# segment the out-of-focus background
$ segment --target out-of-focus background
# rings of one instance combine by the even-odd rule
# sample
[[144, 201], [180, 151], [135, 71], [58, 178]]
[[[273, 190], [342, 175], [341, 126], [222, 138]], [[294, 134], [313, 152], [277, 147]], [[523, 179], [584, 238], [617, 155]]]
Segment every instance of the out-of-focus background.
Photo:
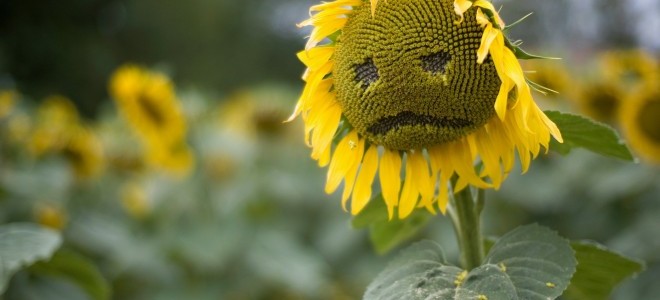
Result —
[[[358, 299], [371, 279], [384, 268], [390, 254], [375, 254], [366, 230], [351, 229], [350, 215], [342, 211], [338, 196], [323, 194], [324, 172], [310, 159], [299, 121], [283, 124], [300, 94], [303, 68], [294, 55], [303, 47], [308, 30], [294, 26], [307, 17], [311, 0], [171, 1], [137, 0], [0, 0], [0, 223], [35, 222], [60, 231], [65, 239], [58, 259], [66, 265], [76, 265], [84, 280], [42, 262], [14, 275], [2, 299], [135, 299]], [[534, 161], [528, 174], [512, 173], [500, 191], [490, 193], [485, 214], [485, 234], [496, 236], [526, 223], [539, 222], [572, 239], [593, 239], [621, 253], [647, 261], [647, 271], [617, 288], [612, 299], [655, 299], [660, 292], [660, 180], [660, 90], [658, 86], [660, 49], [660, 2], [653, 0], [511, 0], [494, 1], [509, 24], [531, 12], [535, 13], [510, 31], [510, 38], [524, 40], [525, 50], [563, 60], [531, 61], [523, 65], [531, 79], [560, 93], [534, 96], [545, 108], [584, 114], [617, 128], [639, 158], [637, 163], [627, 163], [576, 150], [564, 158], [553, 152]], [[441, 242], [455, 261], [456, 247], [449, 220], [439, 215], [409, 241], [430, 238]], [[145, 102], [143, 116], [126, 104], [126, 92], [142, 83], [169, 101], [161, 108], [157, 102]], [[150, 117], [161, 129], [174, 124], [185, 124], [184, 132], [165, 130], [168, 141], [155, 140], [154, 129], [138, 121]]]

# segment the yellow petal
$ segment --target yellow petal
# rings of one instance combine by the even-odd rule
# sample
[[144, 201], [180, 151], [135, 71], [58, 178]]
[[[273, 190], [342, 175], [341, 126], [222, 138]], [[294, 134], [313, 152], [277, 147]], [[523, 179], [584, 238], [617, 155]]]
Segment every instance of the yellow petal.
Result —
[[[483, 33], [479, 49], [477, 51], [477, 63], [482, 64], [493, 46], [492, 44], [501, 33], [501, 31], [494, 29], [490, 23], [488, 23]], [[495, 60], [495, 57], [492, 58]]]
[[352, 190], [353, 190], [359, 167], [364, 154], [364, 147], [365, 143], [364, 139], [358, 139], [357, 145], [353, 146], [351, 155], [353, 156], [352, 164], [344, 179], [344, 190], [342, 196], [342, 206], [345, 211], [346, 209], [346, 204], [351, 195]]
[[468, 0], [455, 0], [454, 3], [454, 10], [456, 14], [460, 16], [460, 18], [456, 23], [458, 24], [462, 22], [463, 22], [464, 18], [463, 14], [473, 5], [472, 1]]
[[414, 209], [417, 203], [419, 194], [414, 185], [413, 182], [415, 180], [413, 170], [412, 164], [410, 162], [410, 153], [408, 153], [408, 158], [405, 169], [406, 170], [404, 183], [402, 192], [399, 204], [399, 218], [403, 219], [410, 215]]
[[342, 139], [337, 146], [331, 160], [328, 170], [326, 182], [325, 192], [329, 194], [333, 193], [337, 188], [346, 175], [353, 164], [353, 159], [354, 155], [351, 155], [358, 141], [358, 136], [357, 131], [353, 130]]
[[426, 207], [431, 213], [435, 213], [432, 203], [435, 190], [435, 176], [431, 176], [429, 173], [429, 166], [421, 150], [410, 153], [408, 163], [411, 167], [412, 177], [406, 174], [407, 178], [411, 179], [414, 185], [414, 189], [418, 191], [421, 195], [420, 205]]
[[385, 149], [382, 157], [380, 161], [380, 166], [379, 173], [380, 183], [384, 200], [388, 209], [388, 215], [391, 220], [393, 214], [393, 208], [399, 204], [399, 194], [401, 187], [401, 157], [398, 151], [394, 150]]
[[377, 146], [371, 145], [365, 154], [360, 169], [353, 191], [351, 203], [351, 213], [356, 216], [366, 205], [371, 198], [372, 190], [372, 185], [378, 166], [378, 151]]

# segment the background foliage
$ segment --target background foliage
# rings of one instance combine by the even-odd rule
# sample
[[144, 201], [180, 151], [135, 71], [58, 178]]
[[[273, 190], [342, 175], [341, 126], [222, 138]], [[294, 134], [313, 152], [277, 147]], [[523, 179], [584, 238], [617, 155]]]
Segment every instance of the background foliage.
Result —
[[[448, 261], [456, 264], [457, 252], [449, 220], [421, 215], [401, 229], [378, 223], [367, 229], [352, 229], [350, 216], [342, 211], [336, 195], [323, 195], [324, 171], [316, 167], [302, 141], [301, 123], [282, 124], [299, 94], [302, 67], [293, 54], [303, 48], [305, 32], [293, 25], [306, 18], [308, 7], [317, 1], [220, 1], [0, 0], [0, 92], [13, 91], [12, 101], [0, 99], [0, 223], [8, 227], [27, 222], [62, 240], [57, 252], [40, 254], [51, 259], [26, 259], [23, 268], [14, 267], [3, 299], [358, 299], [395, 252], [387, 251], [425, 237], [440, 241]], [[647, 158], [631, 164], [576, 149], [564, 158], [552, 153], [535, 161], [527, 175], [512, 174], [499, 192], [491, 192], [485, 213], [485, 234], [498, 236], [520, 225], [534, 222], [550, 227], [569, 239], [592, 239], [623, 254], [647, 261], [647, 270], [615, 290], [612, 299], [652, 299], [660, 290], [655, 282], [660, 274], [660, 243], [658, 237], [660, 205], [660, 169]], [[536, 96], [547, 109], [582, 113], [621, 129], [617, 116], [620, 106], [648, 86], [657, 88], [657, 82], [640, 75], [612, 76], [605, 58], [619, 50], [638, 49], [653, 60], [645, 65], [657, 74], [660, 44], [653, 34], [660, 31], [660, 4], [653, 0], [567, 1], [493, 1], [506, 7], [503, 17], [511, 22], [532, 11], [536, 13], [510, 32], [510, 36], [525, 40], [525, 48], [543, 55], [564, 57], [562, 61], [525, 65], [533, 80], [559, 91], [560, 95]], [[175, 84], [188, 128], [187, 140], [197, 160], [185, 177], [150, 167], [142, 160], [140, 142], [120, 114], [108, 91], [108, 81], [115, 68], [130, 61], [168, 74]], [[63, 123], [48, 118], [68, 108], [48, 108], [46, 98], [60, 94], [75, 103], [76, 124], [92, 132], [100, 149], [87, 151], [97, 164], [86, 173], [77, 168], [75, 157], [61, 145], [40, 153], [45, 127], [52, 145], [62, 144], [64, 134], [49, 135]], [[600, 96], [590, 96], [593, 89], [612, 91]], [[378, 240], [379, 236], [396, 236], [397, 242]]]

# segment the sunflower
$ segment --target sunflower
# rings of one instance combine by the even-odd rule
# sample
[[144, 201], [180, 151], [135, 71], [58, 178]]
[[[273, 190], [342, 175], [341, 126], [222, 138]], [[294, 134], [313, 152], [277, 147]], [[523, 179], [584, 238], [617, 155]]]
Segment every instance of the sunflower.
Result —
[[133, 217], [137, 219], [142, 219], [148, 215], [152, 209], [147, 192], [144, 186], [138, 182], [134, 181], [126, 183], [122, 186], [120, 194], [121, 204], [124, 210]]
[[121, 66], [113, 75], [110, 84], [110, 90], [122, 114], [143, 142], [147, 164], [172, 172], [176, 175], [181, 176], [188, 174], [195, 161], [192, 152], [186, 142], [186, 122], [178, 101], [173, 84], [164, 74], [149, 71], [140, 67], [132, 65]]
[[607, 80], [620, 86], [632, 90], [650, 84], [652, 85], [657, 84], [660, 74], [660, 67], [656, 59], [645, 51], [640, 49], [628, 50], [611, 51], [603, 53], [600, 57], [601, 66], [606, 79]]
[[397, 209], [399, 218], [406, 218], [417, 207], [425, 208], [434, 214], [436, 206], [444, 214], [448, 202], [449, 182], [455, 175], [454, 193], [473, 185], [479, 188], [499, 188], [514, 164], [516, 149], [524, 172], [528, 169], [531, 159], [537, 156], [542, 146], [547, 150], [551, 134], [561, 142], [560, 131], [536, 105], [510, 42], [503, 35], [504, 24], [491, 3], [486, 1], [412, 0], [390, 0], [366, 6], [363, 0], [338, 0], [313, 6], [309, 9], [313, 15], [298, 26], [314, 26], [305, 49], [297, 54], [307, 68], [302, 79], [307, 83], [289, 121], [302, 115], [306, 143], [312, 148], [311, 157], [328, 170], [325, 191], [332, 194], [344, 181], [343, 206], [351, 199], [350, 213], [357, 214], [365, 207], [372, 195], [372, 186], [377, 173], [390, 219]]
[[564, 65], [548, 60], [528, 60], [522, 66], [529, 72], [526, 72], [528, 79], [534, 83], [544, 94], [548, 98], [552, 98], [552, 99], [563, 96], [566, 97], [571, 97], [566, 93], [570, 92], [570, 83], [569, 74]]
[[616, 83], [609, 81], [604, 81], [600, 80], [586, 83], [580, 87], [575, 98], [577, 101], [578, 110], [588, 116], [602, 122], [612, 123], [616, 118], [621, 105], [625, 96], [625, 92]]
[[66, 157], [71, 164], [75, 173], [78, 178], [90, 178], [99, 175], [104, 165], [104, 160], [103, 149], [99, 139], [91, 129], [81, 126], [75, 129], [74, 129], [69, 138], [67, 143], [62, 150], [63, 155]]
[[634, 94], [623, 103], [619, 115], [619, 121], [628, 142], [637, 153], [649, 161], [660, 164], [660, 122], [657, 121], [660, 117], [660, 88], [656, 85], [648, 85], [640, 92]]
[[17, 98], [17, 94], [15, 91], [11, 90], [7, 90], [5, 91], [0, 91], [0, 119], [2, 119], [9, 115], [15, 106], [16, 104]]
[[42, 225], [50, 228], [59, 231], [63, 230], [68, 222], [68, 217], [65, 211], [58, 205], [51, 203], [44, 202], [37, 204], [34, 208], [33, 216], [36, 222]]
[[115, 71], [110, 82], [110, 90], [122, 114], [138, 135], [145, 141], [150, 142], [155, 140], [173, 143], [179, 142], [185, 137], [186, 123], [178, 103], [177, 97], [172, 83], [164, 74], [149, 71], [134, 65], [124, 65]]
[[39, 106], [37, 110], [37, 114], [36, 123], [31, 134], [28, 147], [31, 153], [37, 156], [62, 150], [69, 140], [70, 135], [79, 127], [80, 123], [78, 112], [74, 104], [66, 97], [59, 95], [53, 95], [46, 98]]

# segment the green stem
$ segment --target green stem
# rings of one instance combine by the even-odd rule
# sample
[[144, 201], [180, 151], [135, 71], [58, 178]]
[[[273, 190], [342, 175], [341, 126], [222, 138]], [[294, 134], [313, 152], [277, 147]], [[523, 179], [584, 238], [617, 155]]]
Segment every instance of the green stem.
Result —
[[450, 210], [460, 248], [461, 258], [461, 264], [465, 270], [471, 270], [481, 265], [484, 257], [484, 252], [483, 241], [480, 224], [480, 213], [483, 207], [484, 198], [483, 191], [479, 191], [476, 204], [470, 189], [471, 188], [467, 187], [460, 192], [455, 194], [452, 200], [453, 208]]

